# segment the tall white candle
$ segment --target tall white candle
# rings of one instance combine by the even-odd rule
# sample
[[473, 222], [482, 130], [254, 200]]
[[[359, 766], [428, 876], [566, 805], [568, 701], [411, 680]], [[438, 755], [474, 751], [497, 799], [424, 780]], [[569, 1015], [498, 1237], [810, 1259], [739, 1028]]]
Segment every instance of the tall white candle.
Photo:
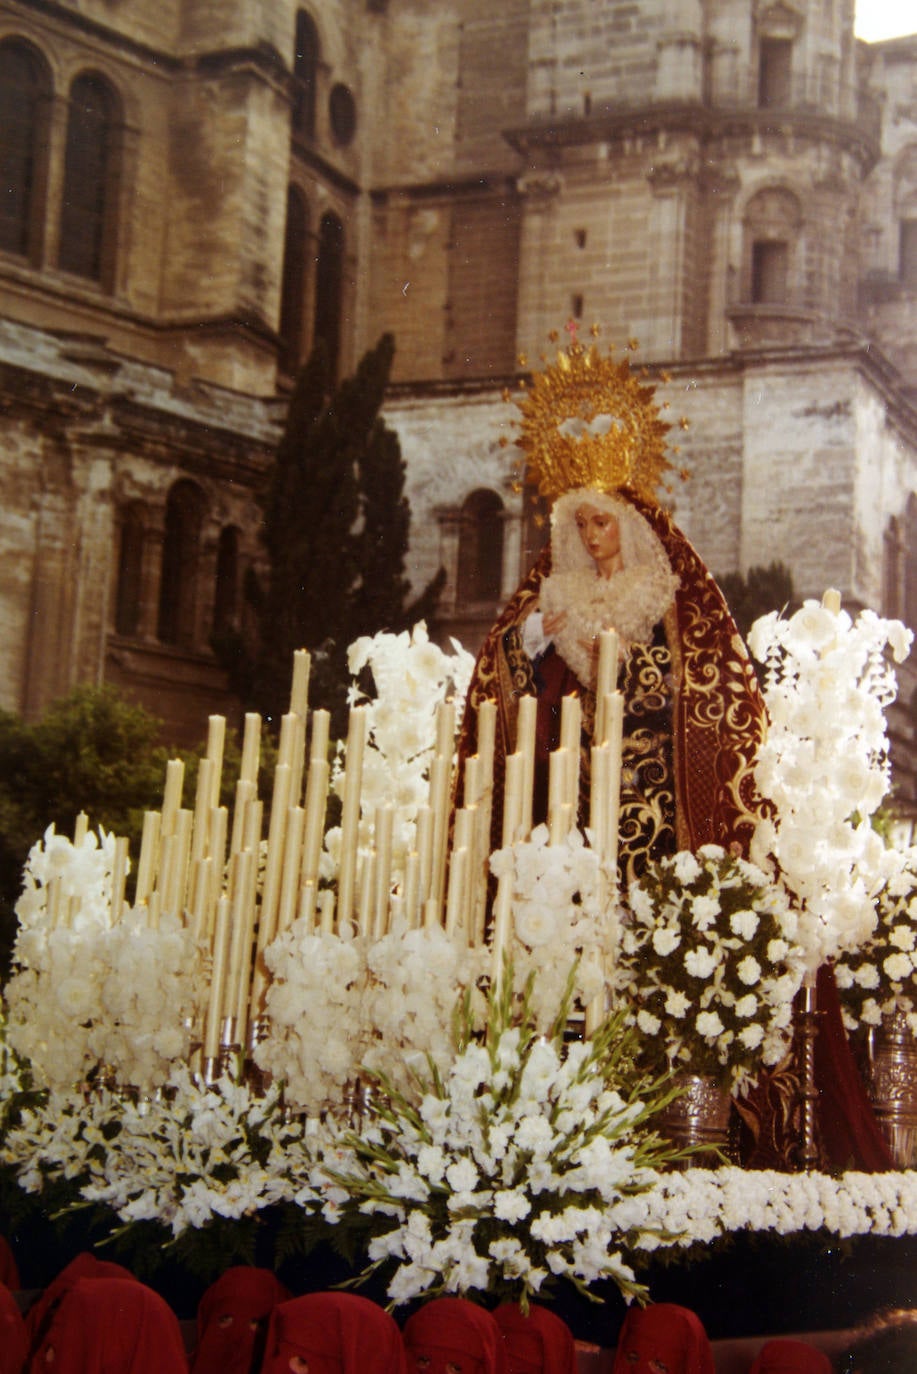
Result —
[[191, 861], [196, 862], [208, 852], [208, 827], [211, 812], [215, 803], [212, 797], [214, 765], [210, 758], [205, 757], [200, 760], [195, 797], [191, 846]]
[[375, 845], [377, 858], [375, 874], [374, 915], [373, 933], [377, 939], [382, 937], [388, 929], [391, 894], [391, 882], [393, 851], [394, 807], [390, 804], [376, 808], [375, 819]]
[[608, 802], [606, 815], [607, 831], [605, 855], [614, 871], [617, 863], [622, 758], [623, 700], [621, 692], [615, 692], [606, 697], [606, 713], [608, 721], [609, 749], [608, 782]]
[[220, 806], [212, 811], [210, 822], [210, 857], [213, 863], [211, 888], [208, 903], [207, 925], [208, 937], [212, 932], [216, 911], [216, 904], [222, 892], [226, 859], [226, 847], [228, 827], [228, 808]]
[[439, 704], [436, 714], [436, 734], [435, 753], [451, 760], [454, 750], [455, 722], [455, 703], [450, 699]]
[[112, 921], [117, 922], [121, 917], [124, 900], [125, 883], [129, 865], [128, 850], [128, 840], [124, 837], [117, 837], [115, 841], [112, 875], [112, 888], [111, 905]]
[[308, 693], [311, 659], [307, 649], [299, 649], [294, 652], [293, 670], [289, 708], [290, 712], [305, 718], [307, 711]]
[[220, 1047], [220, 1035], [229, 959], [229, 951], [231, 931], [230, 904], [228, 898], [221, 898], [218, 903], [213, 946], [213, 961], [203, 1040], [203, 1050], [205, 1058], [214, 1059], [218, 1056]]
[[611, 628], [601, 632], [599, 636], [599, 650], [596, 687], [596, 699], [600, 702], [611, 692], [615, 690], [617, 683], [619, 652], [620, 648], [619, 637], [615, 629]]
[[341, 824], [341, 852], [338, 883], [337, 917], [339, 928], [350, 919], [353, 909], [361, 799], [362, 771], [367, 729], [366, 710], [361, 707], [353, 707], [350, 712], [345, 761], [345, 774]]
[[180, 759], [172, 759], [167, 762], [165, 786], [162, 809], [162, 835], [167, 836], [173, 833], [176, 817], [181, 804], [184, 774], [184, 762]]
[[429, 788], [433, 827], [430, 895], [441, 905], [444, 897], [448, 838], [449, 810], [449, 791], [451, 775], [451, 759], [438, 753], [431, 762]]
[[244, 726], [242, 752], [239, 779], [245, 782], [256, 783], [257, 779], [260, 755], [260, 737], [262, 725], [262, 717], [257, 713], [246, 713], [244, 720]]
[[300, 884], [300, 877], [305, 816], [305, 810], [299, 806], [293, 806], [288, 811], [280, 896], [277, 917], [277, 933], [283, 932], [295, 920]]
[[568, 772], [568, 750], [560, 748], [551, 752], [549, 756], [548, 819], [550, 843], [553, 845], [561, 843], [565, 837], [563, 826], [563, 808], [565, 800], [565, 789]]
[[535, 752], [535, 736], [537, 701], [535, 697], [527, 695], [520, 698], [517, 719], [517, 743], [516, 752], [523, 756], [524, 766], [520, 786], [521, 811], [520, 820], [520, 838], [528, 837], [532, 826], [532, 807], [534, 784]]
[[330, 713], [326, 710], [320, 709], [313, 712], [311, 718], [311, 732], [309, 752], [310, 760], [317, 758], [327, 761], [330, 726]]
[[418, 858], [418, 901], [422, 909], [430, 896], [432, 869], [433, 816], [429, 805], [418, 808], [415, 833]]
[[417, 927], [419, 892], [420, 864], [419, 853], [415, 850], [410, 850], [406, 856], [402, 906], [405, 922], [409, 930]]
[[329, 765], [326, 758], [313, 757], [310, 763], [306, 788], [304, 833], [302, 855], [302, 883], [310, 881], [317, 885], [319, 863], [323, 839], [329, 776]]
[[211, 791], [210, 806], [219, 806], [223, 760], [224, 754], [226, 721], [223, 715], [211, 715], [208, 719], [208, 737], [206, 751], [206, 759], [211, 763], [210, 778]]
[[161, 830], [161, 813], [154, 811], [144, 812], [143, 825], [135, 895], [135, 902], [139, 904], [147, 902], [153, 887], [154, 879], [158, 863], [160, 834]]
[[271, 812], [268, 833], [266, 865], [262, 891], [261, 911], [258, 932], [258, 952], [260, 957], [275, 937], [277, 911], [280, 895], [291, 773], [291, 764], [278, 764], [275, 770]]

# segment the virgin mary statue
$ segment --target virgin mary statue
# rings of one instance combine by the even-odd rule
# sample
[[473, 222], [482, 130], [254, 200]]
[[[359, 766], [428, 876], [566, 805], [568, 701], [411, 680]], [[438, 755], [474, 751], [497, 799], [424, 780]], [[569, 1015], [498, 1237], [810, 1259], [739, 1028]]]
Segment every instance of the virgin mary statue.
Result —
[[[475, 709], [485, 698], [497, 702], [494, 838], [499, 837], [502, 762], [515, 748], [518, 705], [523, 694], [537, 697], [534, 819], [545, 818], [548, 753], [558, 745], [562, 697], [573, 692], [580, 698], [583, 719], [581, 797], [588, 795], [588, 764], [595, 708], [597, 647], [602, 630], [616, 629], [620, 644], [618, 684], [624, 703], [618, 859], [622, 884], [640, 875], [650, 858], [715, 842], [745, 855], [759, 814], [751, 767], [764, 730], [764, 708], [748, 655], [720, 592], [701, 559], [661, 505], [655, 491], [668, 464], [663, 445], [669, 426], [662, 421], [652, 387], [641, 383], [628, 364], [573, 341], [523, 395], [519, 443], [526, 457], [526, 475], [551, 503], [551, 540], [511, 599], [481, 647], [468, 699]], [[475, 752], [476, 712], [468, 710], [461, 753]], [[586, 806], [581, 803], [580, 824], [586, 824]]]

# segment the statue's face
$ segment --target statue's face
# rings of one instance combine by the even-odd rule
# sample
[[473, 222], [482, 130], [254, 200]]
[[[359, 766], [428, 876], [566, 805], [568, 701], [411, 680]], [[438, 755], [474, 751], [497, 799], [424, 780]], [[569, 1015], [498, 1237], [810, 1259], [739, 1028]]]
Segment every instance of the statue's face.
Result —
[[620, 555], [620, 532], [618, 520], [613, 514], [590, 504], [585, 503], [577, 507], [575, 515], [576, 526], [583, 544], [590, 555], [599, 567], [607, 566]]

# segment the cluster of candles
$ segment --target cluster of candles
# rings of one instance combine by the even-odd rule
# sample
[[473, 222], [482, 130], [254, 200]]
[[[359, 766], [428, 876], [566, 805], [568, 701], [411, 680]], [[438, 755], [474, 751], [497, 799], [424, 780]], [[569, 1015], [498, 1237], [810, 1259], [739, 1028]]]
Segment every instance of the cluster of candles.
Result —
[[[477, 709], [477, 753], [465, 760], [461, 806], [453, 811], [456, 709], [452, 700], [438, 706], [427, 804], [419, 808], [412, 843], [398, 875], [393, 874], [393, 804], [375, 808], [370, 848], [360, 845], [363, 764], [367, 741], [367, 708], [352, 707], [347, 731], [336, 886], [319, 887], [330, 775], [328, 711], [307, 709], [310, 656], [303, 649], [295, 654], [289, 712], [282, 718], [266, 838], [263, 833], [265, 802], [257, 795], [262, 718], [253, 712], [245, 715], [241, 761], [232, 814], [220, 802], [226, 722], [223, 716], [210, 716], [206, 752], [199, 765], [194, 809], [183, 808], [184, 766], [181, 760], [169, 760], [161, 810], [145, 813], [133, 906], [145, 910], [149, 926], [157, 927], [164, 912], [180, 916], [209, 955], [210, 984], [200, 1037], [204, 1076], [215, 1076], [228, 1053], [255, 1044], [263, 1029], [270, 974], [263, 955], [272, 942], [297, 919], [315, 933], [355, 932], [380, 939], [397, 919], [408, 926], [442, 927], [451, 935], [477, 945], [490, 939], [492, 979], [499, 982], [512, 929], [512, 875], [502, 876], [489, 911], [487, 874], [490, 857], [496, 705], [484, 700]], [[618, 637], [613, 630], [599, 636], [595, 735], [591, 750], [590, 825], [593, 846], [612, 874], [616, 863], [623, 699], [617, 689]], [[571, 695], [562, 702], [560, 746], [549, 759], [548, 823], [551, 844], [562, 843], [577, 822], [582, 723], [580, 698]], [[516, 750], [506, 758], [501, 845], [505, 847], [527, 838], [532, 828], [536, 698], [519, 699]], [[117, 839], [112, 886], [112, 920], [118, 921], [125, 907], [127, 841]], [[80, 817], [75, 840], [86, 834], [86, 817]], [[601, 1009], [587, 1009], [587, 1027]]]

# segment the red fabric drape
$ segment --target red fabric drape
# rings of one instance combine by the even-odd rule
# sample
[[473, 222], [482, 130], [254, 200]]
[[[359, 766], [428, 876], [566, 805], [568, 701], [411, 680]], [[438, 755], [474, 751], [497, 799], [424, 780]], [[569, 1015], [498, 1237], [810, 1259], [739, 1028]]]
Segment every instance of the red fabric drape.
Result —
[[432, 1300], [409, 1318], [404, 1329], [404, 1344], [409, 1357], [409, 1365], [413, 1369], [418, 1358], [430, 1361], [425, 1367], [427, 1374], [447, 1374], [447, 1365], [458, 1364], [465, 1374], [506, 1374], [506, 1368], [503, 1338], [494, 1317], [484, 1309], [465, 1299], [447, 1297]]
[[392, 1316], [374, 1303], [356, 1294], [329, 1292], [308, 1294], [277, 1305], [271, 1316], [262, 1374], [289, 1374], [291, 1357], [298, 1356], [308, 1363], [310, 1374], [365, 1374], [369, 1369], [375, 1374], [408, 1374], [400, 1331]]
[[269, 1269], [245, 1266], [234, 1266], [228, 1270], [207, 1289], [199, 1303], [197, 1317], [198, 1343], [192, 1362], [193, 1374], [248, 1374], [259, 1333], [259, 1323], [265, 1323], [276, 1305], [291, 1298], [290, 1292]]
[[126, 1374], [187, 1374], [188, 1363], [177, 1318], [159, 1295], [135, 1279], [111, 1278], [79, 1279], [66, 1293], [53, 1313], [50, 1326], [32, 1360], [31, 1374], [47, 1374], [52, 1366], [55, 1374]]
[[577, 1374], [577, 1362], [574, 1338], [567, 1324], [551, 1310], [531, 1304], [525, 1316], [517, 1304], [504, 1304], [496, 1309], [493, 1315], [504, 1337], [507, 1374]]
[[617, 1342], [613, 1374], [657, 1374], [661, 1364], [670, 1374], [716, 1374], [711, 1346], [702, 1323], [693, 1311], [675, 1304], [659, 1303], [643, 1308], [631, 1308], [626, 1316]]

